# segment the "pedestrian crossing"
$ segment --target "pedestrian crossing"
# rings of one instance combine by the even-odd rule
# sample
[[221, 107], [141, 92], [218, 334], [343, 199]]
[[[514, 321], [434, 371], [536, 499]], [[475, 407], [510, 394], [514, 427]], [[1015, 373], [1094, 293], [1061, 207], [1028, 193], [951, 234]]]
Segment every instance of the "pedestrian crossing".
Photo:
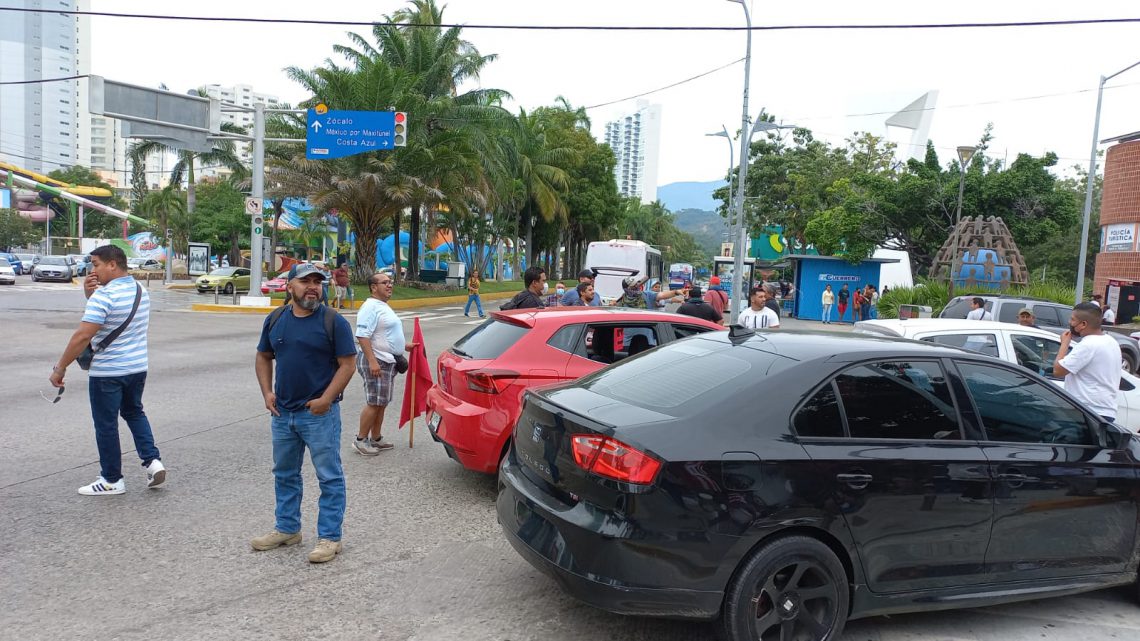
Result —
[[79, 285], [67, 283], [41, 284], [37, 283], [33, 284], [18, 284], [14, 285], [0, 285], [0, 294], [7, 293], [15, 293], [35, 291], [39, 292], [48, 291], [77, 291], [81, 289]]

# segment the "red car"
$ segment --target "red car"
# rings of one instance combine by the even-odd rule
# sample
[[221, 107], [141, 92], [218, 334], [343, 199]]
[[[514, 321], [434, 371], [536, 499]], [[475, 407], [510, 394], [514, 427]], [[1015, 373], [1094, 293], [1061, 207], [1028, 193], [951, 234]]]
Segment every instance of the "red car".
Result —
[[437, 364], [437, 385], [428, 393], [428, 426], [434, 439], [443, 444], [449, 456], [471, 470], [494, 474], [509, 444], [509, 438], [520, 414], [522, 394], [529, 387], [573, 380], [658, 345], [699, 333], [724, 329], [714, 323], [673, 313], [617, 308], [566, 307], [539, 310], [533, 309], [490, 312], [490, 318], [441, 354]]
[[287, 284], [287, 272], [277, 277], [262, 283], [260, 290], [264, 294], [284, 292]]

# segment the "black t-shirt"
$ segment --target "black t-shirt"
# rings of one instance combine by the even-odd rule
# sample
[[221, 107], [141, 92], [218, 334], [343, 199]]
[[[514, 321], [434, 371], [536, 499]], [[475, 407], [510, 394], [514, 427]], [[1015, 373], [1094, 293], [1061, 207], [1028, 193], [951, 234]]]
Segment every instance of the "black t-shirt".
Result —
[[500, 308], [505, 310], [514, 309], [539, 308], [545, 308], [545, 304], [543, 303], [542, 299], [529, 289], [525, 289], [513, 297], [509, 302]]
[[689, 299], [678, 308], [677, 313], [714, 322], [720, 322], [723, 318], [722, 313], [710, 305], [699, 299]]
[[781, 316], [780, 305], [776, 301], [772, 299], [768, 299], [765, 304], [766, 308], [771, 309], [779, 318]]
[[845, 305], [847, 304], [850, 296], [850, 291], [841, 289], [838, 293], [838, 302]]

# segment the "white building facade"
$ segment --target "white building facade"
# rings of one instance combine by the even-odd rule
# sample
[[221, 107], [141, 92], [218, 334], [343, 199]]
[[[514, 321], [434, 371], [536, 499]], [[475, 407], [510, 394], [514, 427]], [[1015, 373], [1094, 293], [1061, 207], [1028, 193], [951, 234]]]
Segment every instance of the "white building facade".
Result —
[[637, 197], [644, 203], [656, 201], [658, 163], [659, 159], [661, 118], [662, 110], [660, 105], [650, 104], [646, 101], [638, 101], [636, 111], [605, 124], [604, 142], [613, 149], [617, 161], [614, 171], [619, 193], [627, 197]]
[[[257, 104], [262, 104], [269, 108], [277, 108], [280, 100], [275, 96], [254, 91], [250, 85], [223, 86], [216, 84], [211, 84], [204, 87], [206, 94], [210, 97], [218, 99], [223, 103], [222, 122], [232, 124], [246, 129], [248, 133], [252, 133], [253, 119], [253, 111], [226, 111], [226, 104], [237, 105], [251, 110]], [[245, 164], [252, 165], [251, 147], [250, 143], [237, 143], [237, 147], [240, 157]], [[219, 171], [207, 169], [205, 175], [216, 175]]]
[[[84, 88], [85, 80], [52, 80], [87, 74], [89, 67], [86, 45], [89, 38], [89, 22], [71, 14], [4, 12], [0, 25], [0, 81], [27, 83], [0, 85], [0, 157], [27, 169], [43, 173], [77, 164], [86, 164], [90, 152], [86, 138], [89, 116]], [[74, 11], [88, 8], [86, 0], [8, 0], [4, 6], [17, 8]]]

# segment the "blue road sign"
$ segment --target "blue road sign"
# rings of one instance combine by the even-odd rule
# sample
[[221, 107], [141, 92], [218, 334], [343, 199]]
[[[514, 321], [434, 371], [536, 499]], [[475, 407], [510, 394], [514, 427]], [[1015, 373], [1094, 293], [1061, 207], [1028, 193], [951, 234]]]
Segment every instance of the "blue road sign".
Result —
[[308, 109], [307, 116], [306, 159], [328, 159], [339, 158], [393, 147], [394, 111], [328, 111], [319, 114], [317, 109]]

